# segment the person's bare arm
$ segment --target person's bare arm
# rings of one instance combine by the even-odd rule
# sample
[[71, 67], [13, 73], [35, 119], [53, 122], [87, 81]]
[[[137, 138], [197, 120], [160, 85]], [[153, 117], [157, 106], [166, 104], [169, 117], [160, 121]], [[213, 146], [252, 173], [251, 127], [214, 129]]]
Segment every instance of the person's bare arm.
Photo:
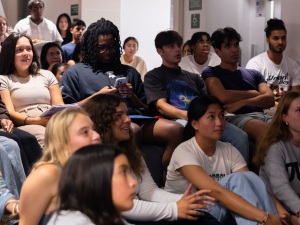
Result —
[[153, 102], [160, 113], [165, 116], [176, 119], [181, 119], [188, 120], [187, 115], [187, 111], [182, 110], [178, 109], [175, 107], [167, 103], [167, 99], [166, 98], [162, 98], [158, 100], [154, 102]]
[[37, 169], [31, 173], [24, 183], [21, 191], [20, 198], [19, 208], [20, 218], [19, 225], [25, 225], [29, 224], [34, 225], [38, 225], [43, 214], [49, 214], [49, 212], [55, 210], [54, 202], [52, 202], [57, 195], [58, 191], [58, 184], [61, 172], [55, 165], [51, 164], [47, 164], [41, 166]]
[[300, 85], [296, 85], [298, 86], [292, 86], [291, 89], [292, 91], [296, 91], [300, 90]]
[[231, 103], [224, 105], [225, 110], [230, 113], [233, 112], [234, 112], [244, 106], [248, 106], [257, 107], [264, 109], [267, 109], [274, 106], [275, 104], [274, 96], [271, 90], [267, 85], [266, 83], [260, 83], [258, 87], [258, 88], [260, 95], [256, 97], [252, 98], [244, 99]]
[[[177, 170], [190, 182], [196, 187], [200, 190], [203, 189], [208, 189], [212, 191], [208, 195], [217, 199], [221, 205], [231, 211], [236, 213], [241, 216], [247, 219], [252, 220], [259, 222], [262, 222], [267, 213], [259, 209], [249, 203], [239, 196], [232, 192], [227, 190], [220, 185], [208, 175], [206, 173], [200, 166], [192, 165], [184, 166]], [[281, 224], [280, 220], [278, 216], [271, 215], [266, 224]]]
[[106, 87], [103, 88], [99, 91], [90, 96], [85, 99], [81, 100], [82, 101], [77, 102], [78, 105], [82, 107], [88, 100], [95, 96], [99, 94], [112, 94], [117, 92], [117, 89], [113, 87], [104, 86]]
[[[10, 96], [10, 92], [7, 90], [2, 90], [1, 92], [0, 90], [1, 97], [3, 101], [4, 102], [14, 124], [19, 125], [25, 125], [24, 122], [24, 121], [27, 116], [20, 113], [16, 112]], [[26, 119], [26, 125], [32, 124], [35, 125], [39, 125], [46, 126], [47, 123], [50, 118], [51, 117], [38, 117], [36, 118], [30, 118]]]
[[260, 93], [259, 92], [254, 90], [244, 91], [230, 90], [226, 90], [223, 86], [221, 82], [218, 78], [214, 77], [210, 77], [205, 80], [205, 81], [209, 94], [216, 97], [224, 104], [231, 103], [238, 101], [242, 99], [252, 98], [260, 95]]
[[64, 104], [61, 93], [60, 89], [58, 84], [57, 84], [50, 86], [49, 89], [51, 101], [51, 105], [59, 105]]

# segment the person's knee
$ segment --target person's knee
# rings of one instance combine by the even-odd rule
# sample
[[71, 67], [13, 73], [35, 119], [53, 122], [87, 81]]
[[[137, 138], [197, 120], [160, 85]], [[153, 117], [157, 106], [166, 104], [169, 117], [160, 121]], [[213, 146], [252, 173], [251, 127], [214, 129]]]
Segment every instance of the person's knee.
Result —
[[178, 138], [182, 139], [183, 132], [184, 128], [182, 124], [172, 121], [165, 121], [163, 125], [163, 128], [167, 137], [174, 140], [174, 138]]

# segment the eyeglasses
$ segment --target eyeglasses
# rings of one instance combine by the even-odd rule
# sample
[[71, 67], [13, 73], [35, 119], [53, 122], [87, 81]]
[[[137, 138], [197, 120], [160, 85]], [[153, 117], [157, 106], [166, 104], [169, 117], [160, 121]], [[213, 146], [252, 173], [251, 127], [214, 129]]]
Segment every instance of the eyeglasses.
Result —
[[212, 43], [210, 40], [206, 41], [200, 40], [198, 41], [199, 45], [205, 45], [203, 44], [211, 45]]
[[113, 45], [98, 45], [97, 48], [98, 52], [102, 54], [103, 53], [107, 51], [107, 50], [112, 51], [116, 51], [117, 47], [115, 44], [111, 44]]
[[61, 56], [61, 52], [60, 51], [54, 52], [56, 53], [52, 52], [51, 52], [46, 55], [49, 56], [51, 58], [56, 57], [54, 56], [60, 57]]

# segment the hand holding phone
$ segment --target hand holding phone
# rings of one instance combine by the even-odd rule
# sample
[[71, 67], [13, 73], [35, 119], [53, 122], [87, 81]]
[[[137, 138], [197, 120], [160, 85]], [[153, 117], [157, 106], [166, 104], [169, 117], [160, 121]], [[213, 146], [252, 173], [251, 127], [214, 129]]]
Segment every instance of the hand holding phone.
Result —
[[127, 80], [126, 77], [120, 77], [122, 78], [117, 78], [115, 82], [114, 87], [117, 88], [122, 85], [125, 84], [126, 84]]

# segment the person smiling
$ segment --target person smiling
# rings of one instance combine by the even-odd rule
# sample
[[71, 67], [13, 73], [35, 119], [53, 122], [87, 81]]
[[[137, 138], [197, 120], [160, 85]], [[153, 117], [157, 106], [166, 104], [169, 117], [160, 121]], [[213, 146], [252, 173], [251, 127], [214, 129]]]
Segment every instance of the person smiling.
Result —
[[144, 81], [144, 77], [147, 72], [147, 70], [145, 62], [141, 57], [135, 55], [139, 47], [139, 44], [137, 39], [133, 37], [129, 37], [124, 40], [123, 47], [125, 54], [121, 56], [121, 58], [120, 59], [122, 64], [128, 65], [133, 67], [140, 73], [142, 80], [143, 81]]
[[[63, 86], [62, 93], [63, 99], [65, 103], [76, 103], [82, 106], [92, 97], [101, 94], [117, 94], [125, 98], [129, 109], [129, 114], [148, 115], [149, 109], [146, 103], [146, 97], [140, 74], [132, 67], [121, 64], [120, 59], [122, 52], [120, 40], [119, 30], [111, 21], [101, 18], [101, 20], [91, 24], [84, 33], [81, 43], [81, 48], [83, 60], [69, 68], [64, 74], [60, 82], [60, 86]], [[175, 122], [162, 119], [149, 121], [135, 121], [131, 125], [135, 134], [142, 130], [142, 137], [134, 139], [138, 141], [143, 141], [143, 143], [164, 145], [165, 149], [162, 160], [164, 172], [166, 173], [167, 167], [172, 154], [177, 145], [181, 142], [183, 127]], [[126, 82], [118, 87], [114, 87], [117, 78], [126, 78]], [[139, 127], [136, 123], [139, 123]]]
[[[84, 109], [87, 111], [95, 125], [95, 130], [99, 133], [104, 144], [111, 144], [124, 150], [128, 158], [131, 168], [130, 175], [137, 181], [137, 185], [135, 191], [134, 207], [130, 211], [122, 213], [125, 218], [131, 221], [135, 224], [143, 224], [148, 221], [158, 221], [163, 220], [162, 224], [169, 224], [174, 224], [174, 220], [178, 220], [176, 224], [190, 224], [189, 222], [196, 222], [191, 224], [218, 224], [214, 218], [199, 216], [203, 214], [192, 209], [202, 209], [208, 206], [213, 206], [214, 204], [206, 200], [214, 200], [216, 199], [203, 196], [203, 195], [211, 192], [208, 190], [202, 190], [192, 195], [190, 192], [192, 186], [188, 187], [179, 194], [175, 194], [167, 192], [157, 187], [147, 167], [140, 151], [135, 145], [133, 141], [133, 136], [130, 127], [131, 120], [128, 116], [128, 109], [124, 99], [116, 95], [101, 94], [93, 97], [84, 105]], [[181, 221], [180, 219], [186, 219]]]
[[51, 72], [46, 70], [41, 70], [37, 55], [34, 49], [31, 39], [26, 35], [18, 33], [12, 33], [5, 41], [3, 45], [3, 51], [0, 55], [0, 79], [1, 83], [0, 90], [1, 97], [6, 106], [15, 125], [18, 125], [20, 129], [24, 130], [34, 135], [43, 149], [44, 143], [44, 137], [45, 127], [51, 117], [38, 117], [52, 105], [64, 104], [57, 81]]
[[98, 133], [93, 130], [93, 123], [88, 116], [86, 112], [79, 108], [67, 108], [53, 116], [50, 120], [47, 126], [45, 136], [45, 147], [42, 158], [35, 164], [33, 170], [24, 183], [21, 191], [19, 208], [20, 212], [20, 225], [30, 224], [33, 225], [43, 225], [47, 223], [47, 217], [53, 210], [57, 209], [58, 191], [58, 185], [62, 169], [71, 155], [80, 148], [88, 145], [100, 143], [100, 138]]

